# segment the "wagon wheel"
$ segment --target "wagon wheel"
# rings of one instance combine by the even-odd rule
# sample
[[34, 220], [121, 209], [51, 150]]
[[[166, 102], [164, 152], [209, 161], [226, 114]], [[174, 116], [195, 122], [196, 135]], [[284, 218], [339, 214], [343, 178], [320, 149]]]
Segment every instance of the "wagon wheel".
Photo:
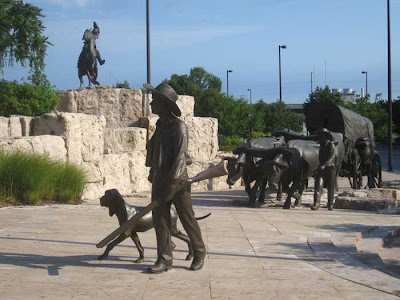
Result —
[[359, 157], [358, 152], [355, 148], [353, 154], [353, 155], [352, 176], [350, 182], [351, 188], [356, 189], [360, 189], [362, 185], [362, 166], [360, 156]]
[[371, 168], [370, 173], [371, 171], [370, 177], [371, 175], [372, 179], [371, 181], [373, 186], [370, 186], [370, 188], [378, 188], [382, 187], [382, 178], [381, 161], [379, 153], [375, 153], [375, 154], [372, 161]]

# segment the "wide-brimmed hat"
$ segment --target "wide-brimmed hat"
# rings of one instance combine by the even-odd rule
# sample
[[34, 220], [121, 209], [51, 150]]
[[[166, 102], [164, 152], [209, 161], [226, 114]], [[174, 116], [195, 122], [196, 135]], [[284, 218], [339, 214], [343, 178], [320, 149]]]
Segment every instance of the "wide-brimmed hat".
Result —
[[165, 83], [160, 83], [155, 89], [152, 85], [148, 84], [144, 84], [143, 87], [154, 94], [161, 96], [162, 99], [167, 103], [171, 110], [173, 114], [177, 116], [181, 116], [181, 111], [176, 103], [177, 99], [178, 101], [178, 96], [174, 89], [169, 85]]

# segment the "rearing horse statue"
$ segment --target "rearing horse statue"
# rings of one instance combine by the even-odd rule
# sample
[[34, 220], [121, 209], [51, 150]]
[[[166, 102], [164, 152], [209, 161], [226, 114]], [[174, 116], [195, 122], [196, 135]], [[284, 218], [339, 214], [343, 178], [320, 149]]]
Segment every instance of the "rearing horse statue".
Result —
[[84, 45], [80, 54], [78, 61], [78, 74], [80, 82], [80, 88], [82, 87], [83, 81], [82, 77], [87, 75], [89, 80], [89, 87], [92, 83], [95, 85], [101, 85], [97, 80], [98, 71], [97, 64], [97, 59], [102, 66], [106, 61], [102, 60], [99, 52], [96, 47], [96, 41], [94, 41], [98, 38], [100, 31], [98, 25], [94, 21], [94, 28], [92, 31], [88, 29], [85, 30], [82, 40], [84, 41]]

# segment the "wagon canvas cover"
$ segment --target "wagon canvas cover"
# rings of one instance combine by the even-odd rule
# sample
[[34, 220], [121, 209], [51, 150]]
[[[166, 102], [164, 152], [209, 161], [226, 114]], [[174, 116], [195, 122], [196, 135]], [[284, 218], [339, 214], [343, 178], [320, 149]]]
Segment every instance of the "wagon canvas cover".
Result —
[[326, 128], [331, 131], [341, 133], [345, 135], [354, 148], [355, 143], [357, 139], [366, 137], [370, 139], [373, 148], [375, 147], [374, 138], [374, 131], [372, 122], [367, 118], [360, 115], [350, 110], [332, 103], [313, 103], [309, 105], [306, 115], [306, 125], [309, 132], [313, 133], [322, 127]]

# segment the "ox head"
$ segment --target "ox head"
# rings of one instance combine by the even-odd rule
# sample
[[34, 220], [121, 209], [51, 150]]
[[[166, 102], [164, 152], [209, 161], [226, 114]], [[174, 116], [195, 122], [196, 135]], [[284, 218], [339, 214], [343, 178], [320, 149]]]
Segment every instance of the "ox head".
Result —
[[285, 171], [289, 168], [290, 164], [290, 160], [293, 154], [293, 152], [286, 148], [278, 148], [265, 150], [264, 158], [257, 163], [258, 167], [260, 167], [265, 177], [268, 178], [269, 185], [277, 185], [281, 179], [281, 178]]
[[245, 154], [243, 153], [236, 158], [230, 157], [223, 158], [228, 161], [227, 168], [228, 172], [227, 185], [231, 185], [235, 184], [237, 180], [241, 177], [243, 173], [243, 169], [245, 162]]
[[369, 165], [371, 162], [373, 152], [373, 148], [371, 142], [368, 138], [358, 138], [356, 142], [356, 147], [363, 163]]

